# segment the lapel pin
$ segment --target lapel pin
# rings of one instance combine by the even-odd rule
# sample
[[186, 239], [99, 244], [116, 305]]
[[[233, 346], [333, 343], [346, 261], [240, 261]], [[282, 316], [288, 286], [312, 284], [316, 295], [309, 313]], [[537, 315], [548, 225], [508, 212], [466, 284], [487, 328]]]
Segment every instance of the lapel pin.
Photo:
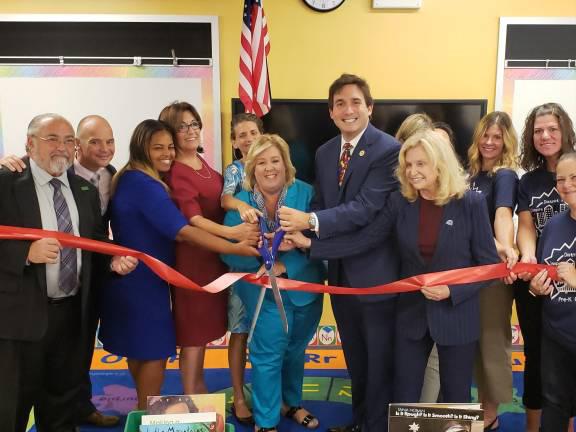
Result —
[[447, 220], [446, 223], [446, 225], [451, 226], [453, 226], [453, 220], [449, 219], [451, 220]]
[[81, 190], [86, 191], [90, 190], [89, 189], [89, 187], [87, 186], [81, 186]]
[[359, 152], [359, 156], [362, 157], [364, 156], [366, 152], [364, 151], [366, 150], [362, 150]]

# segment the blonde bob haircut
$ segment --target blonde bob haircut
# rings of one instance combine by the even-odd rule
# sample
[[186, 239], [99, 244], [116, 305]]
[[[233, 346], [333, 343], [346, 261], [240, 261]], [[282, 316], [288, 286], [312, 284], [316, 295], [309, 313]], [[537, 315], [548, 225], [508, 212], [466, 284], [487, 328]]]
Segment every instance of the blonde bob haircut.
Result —
[[415, 113], [405, 118], [396, 133], [395, 137], [400, 143], [404, 143], [408, 138], [416, 133], [424, 131], [424, 130], [433, 129], [433, 121], [427, 114], [423, 113]]
[[244, 190], [253, 191], [256, 182], [255, 175], [255, 168], [257, 159], [262, 153], [270, 148], [274, 147], [278, 149], [285, 165], [285, 169], [286, 185], [288, 186], [294, 183], [296, 170], [291, 161], [288, 143], [278, 135], [274, 134], [263, 134], [251, 145], [245, 160], [245, 178], [243, 184]]
[[416, 134], [411, 137], [402, 145], [399, 156], [399, 163], [396, 172], [396, 174], [401, 186], [400, 190], [402, 194], [408, 201], [413, 202], [419, 197], [419, 193], [409, 182], [406, 173], [406, 154], [411, 150], [418, 147], [422, 148], [426, 154], [432, 167], [437, 172], [437, 186], [436, 195], [434, 201], [436, 205], [445, 205], [453, 199], [461, 199], [469, 187], [467, 180], [466, 174], [459, 162], [450, 143], [443, 137], [431, 130], [427, 130]]
[[472, 143], [468, 150], [469, 168], [469, 173], [471, 177], [477, 176], [480, 172], [482, 168], [482, 157], [479, 150], [480, 141], [488, 129], [495, 125], [499, 128], [502, 135], [503, 142], [502, 153], [488, 174], [492, 175], [502, 168], [506, 168], [514, 170], [518, 169], [518, 162], [517, 158], [518, 152], [518, 139], [510, 117], [507, 113], [499, 111], [495, 111], [484, 116], [478, 124], [475, 130]]

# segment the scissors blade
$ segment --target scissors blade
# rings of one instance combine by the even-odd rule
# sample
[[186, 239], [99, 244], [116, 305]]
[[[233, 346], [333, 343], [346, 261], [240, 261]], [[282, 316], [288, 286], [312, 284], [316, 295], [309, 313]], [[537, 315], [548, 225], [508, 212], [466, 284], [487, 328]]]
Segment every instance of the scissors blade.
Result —
[[271, 270], [267, 271], [271, 287], [277, 307], [279, 311], [285, 333], [288, 334], [288, 324], [283, 302], [277, 283], [276, 277]]
[[249, 333], [247, 341], [248, 343], [251, 341], [255, 328], [261, 308], [265, 295], [267, 287], [263, 286], [262, 286], [260, 290], [259, 296], [255, 310], [254, 316], [253, 316]]

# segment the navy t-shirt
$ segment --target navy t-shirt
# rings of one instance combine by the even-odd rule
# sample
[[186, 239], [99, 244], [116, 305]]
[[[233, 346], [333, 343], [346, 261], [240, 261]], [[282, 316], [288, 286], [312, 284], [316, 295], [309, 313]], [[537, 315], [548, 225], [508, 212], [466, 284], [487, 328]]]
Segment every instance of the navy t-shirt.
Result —
[[477, 176], [471, 179], [471, 190], [482, 194], [485, 198], [487, 203], [491, 225], [493, 229], [496, 209], [500, 207], [506, 207], [513, 210], [516, 206], [518, 182], [518, 177], [515, 171], [506, 168], [502, 168], [495, 173], [490, 175], [485, 171], [480, 172]]
[[537, 231], [537, 238], [539, 238], [545, 225], [554, 215], [564, 212], [568, 207], [561, 199], [556, 189], [555, 185], [554, 174], [543, 167], [527, 173], [520, 179], [518, 190], [518, 202], [517, 213], [524, 211], [530, 211], [535, 226]]
[[[562, 281], [553, 282], [552, 293], [544, 298], [543, 307], [543, 327], [547, 334], [559, 343], [576, 353], [576, 287], [572, 287]], [[561, 262], [569, 262], [573, 264], [576, 260], [576, 220], [571, 217], [570, 212], [565, 212], [552, 217], [543, 229], [537, 249], [537, 256], [538, 262], [555, 265]]]

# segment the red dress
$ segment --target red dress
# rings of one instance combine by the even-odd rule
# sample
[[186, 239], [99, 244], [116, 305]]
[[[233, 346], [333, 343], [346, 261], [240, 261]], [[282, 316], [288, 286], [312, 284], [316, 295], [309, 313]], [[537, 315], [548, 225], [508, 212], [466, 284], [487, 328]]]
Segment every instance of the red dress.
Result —
[[[178, 346], [203, 346], [210, 342], [223, 336], [227, 330], [227, 304], [228, 294], [227, 289], [217, 294], [200, 293], [178, 288], [173, 288], [173, 308], [176, 331], [176, 341]], [[176, 160], [167, 178], [173, 200], [188, 220], [195, 215], [199, 215], [222, 225], [224, 212], [220, 205], [220, 196], [223, 185], [223, 177], [202, 159], [203, 167], [198, 171]], [[176, 269], [184, 275], [200, 285], [205, 285], [227, 272], [227, 268], [222, 262], [218, 254], [185, 242], [178, 242], [176, 246]]]

